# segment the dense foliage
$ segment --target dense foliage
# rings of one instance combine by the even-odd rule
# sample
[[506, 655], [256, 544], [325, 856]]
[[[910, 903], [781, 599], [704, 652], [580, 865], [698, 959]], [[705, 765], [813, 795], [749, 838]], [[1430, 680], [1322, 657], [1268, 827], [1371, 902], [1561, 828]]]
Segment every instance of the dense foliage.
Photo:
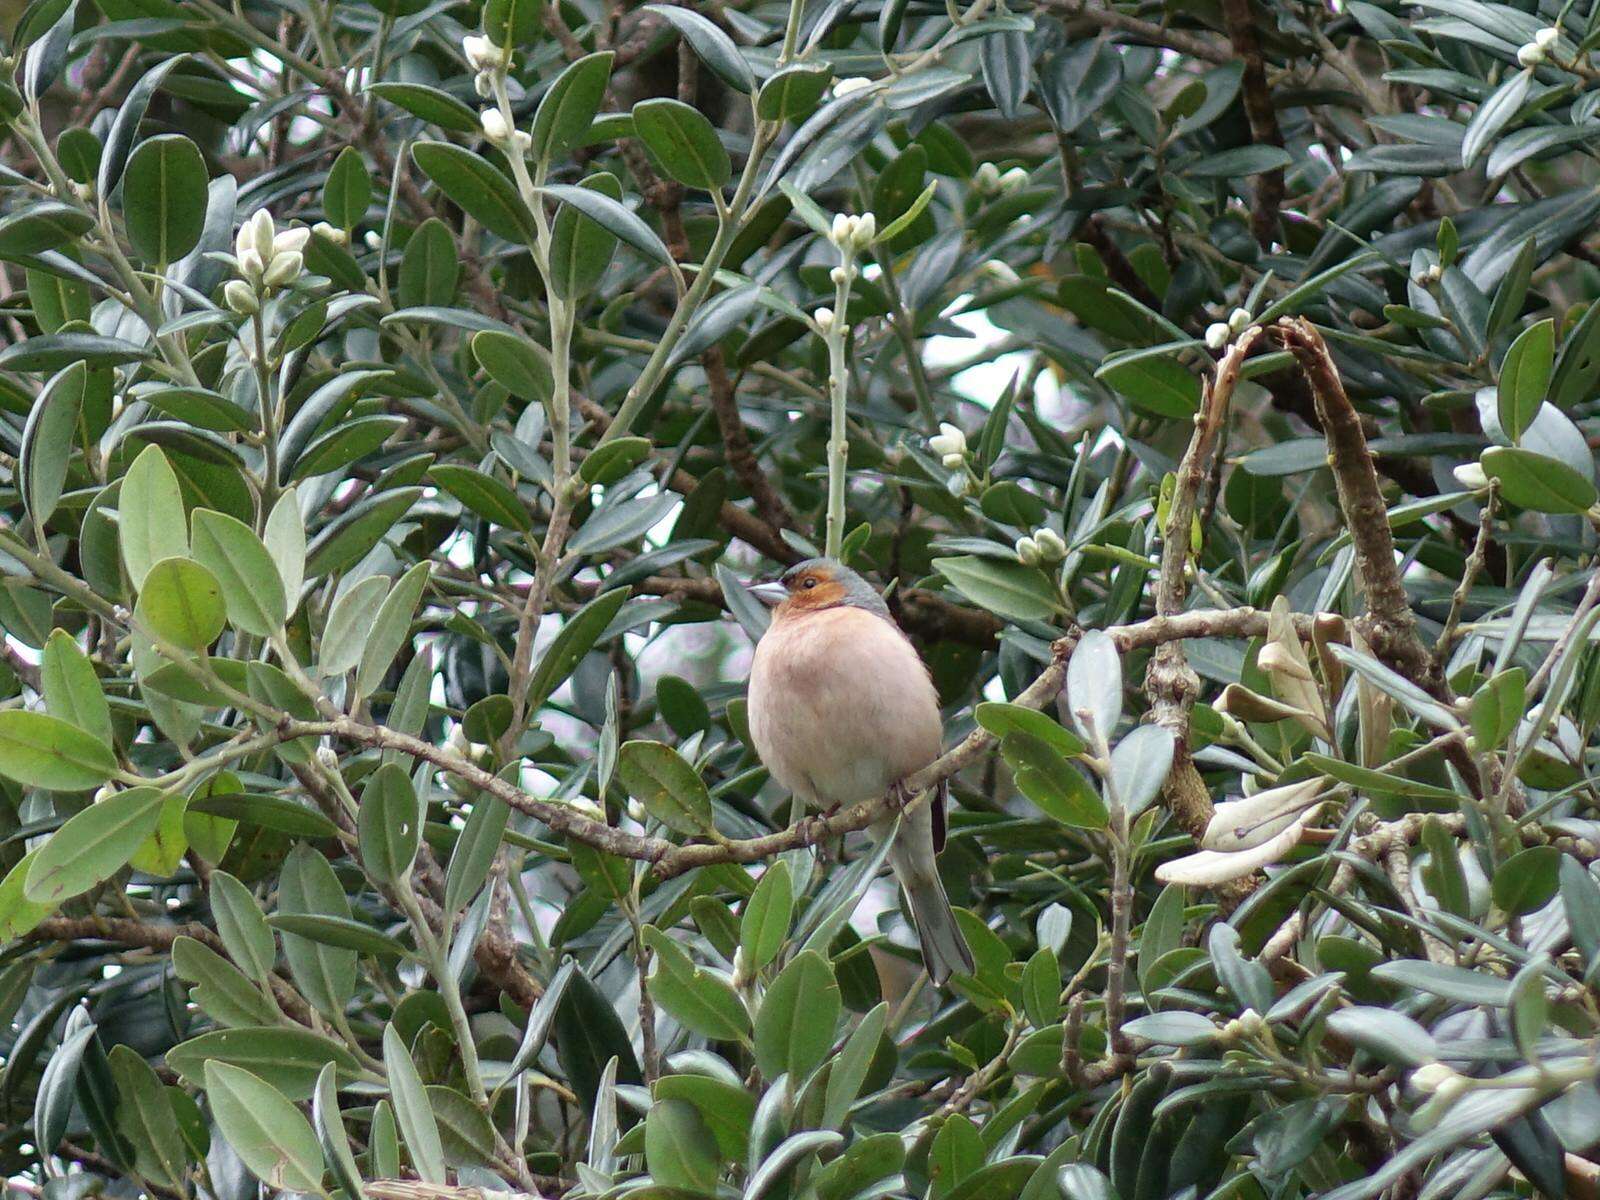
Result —
[[[20, 1195], [245, 1199], [259, 1189], [376, 1200], [464, 1200], [476, 1187], [546, 1196], [985, 1200], [1593, 1195], [1600, 1186], [1600, 791], [1596, 437], [1599, 432], [1600, 2], [1107, 3], [1103, 0], [810, 0], [641, 5], [610, 0], [35, 0], [10, 6], [0, 149], [0, 1173]], [[805, 815], [767, 777], [750, 745], [743, 680], [767, 614], [741, 585], [825, 549], [872, 577], [927, 660], [945, 706], [948, 753], [911, 782], [953, 793], [943, 868], [977, 971], [930, 988], [870, 827], [885, 801]]]

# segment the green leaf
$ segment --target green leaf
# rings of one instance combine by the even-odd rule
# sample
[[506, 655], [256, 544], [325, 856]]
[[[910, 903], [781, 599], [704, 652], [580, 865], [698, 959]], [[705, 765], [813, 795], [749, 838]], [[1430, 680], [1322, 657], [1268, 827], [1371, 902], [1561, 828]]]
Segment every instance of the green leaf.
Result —
[[447, 131], [476, 134], [480, 132], [479, 120], [474, 110], [452, 95], [435, 87], [415, 82], [379, 81], [368, 84], [367, 93], [388, 101], [429, 123]]
[[645, 1159], [652, 1181], [665, 1188], [681, 1190], [691, 1195], [706, 1196], [713, 1194], [722, 1168], [722, 1161], [714, 1135], [697, 1108], [687, 1100], [665, 1099], [653, 1103], [646, 1117], [644, 1143]]
[[330, 1062], [346, 1077], [359, 1076], [361, 1068], [350, 1050], [341, 1043], [306, 1029], [276, 1025], [272, 1026], [232, 1028], [206, 1033], [173, 1046], [167, 1053], [167, 1064], [188, 1083], [197, 1084], [205, 1079], [208, 1064], [219, 1063], [248, 1070], [289, 1099], [297, 1101], [310, 1097], [320, 1070]]
[[716, 1041], [747, 1040], [750, 1030], [750, 1020], [743, 1003], [731, 985], [696, 966], [685, 951], [670, 937], [653, 926], [644, 930], [643, 941], [654, 952], [655, 962], [649, 980], [652, 997], [690, 1031]]
[[398, 300], [402, 308], [433, 306], [445, 307], [451, 304], [456, 296], [460, 267], [455, 241], [447, 226], [437, 218], [430, 218], [417, 227], [406, 244], [399, 271]]
[[655, 13], [668, 21], [690, 45], [702, 61], [725, 83], [737, 91], [747, 95], [755, 90], [755, 78], [748, 63], [732, 39], [710, 20], [692, 9], [675, 5], [651, 4], [645, 6], [644, 11]]
[[543, 400], [553, 392], [552, 376], [549, 362], [536, 348], [533, 342], [525, 336], [497, 330], [484, 330], [475, 334], [471, 341], [473, 355], [492, 380], [514, 395], [527, 400]]
[[26, 785], [61, 791], [84, 791], [105, 783], [117, 769], [115, 757], [107, 743], [55, 716], [19, 709], [0, 710], [0, 774]]
[[1007, 620], [1020, 621], [1049, 621], [1060, 611], [1060, 600], [1048, 576], [1039, 569], [1012, 562], [976, 556], [934, 558], [932, 566], [968, 600]]
[[628, 598], [629, 588], [617, 588], [602, 593], [568, 618], [531, 673], [526, 701], [527, 711], [536, 711], [572, 672], [581, 660], [595, 645]]
[[793, 915], [794, 901], [793, 890], [788, 863], [778, 858], [764, 872], [754, 891], [745, 904], [740, 923], [740, 943], [745, 971], [753, 973], [759, 971], [775, 960], [788, 935]]
[[673, 265], [675, 261], [658, 235], [630, 209], [602, 192], [572, 185], [547, 185], [541, 189], [542, 193], [575, 209], [648, 258], [665, 266]]
[[186, 1176], [189, 1158], [172, 1104], [160, 1079], [141, 1055], [124, 1043], [112, 1047], [107, 1058], [120, 1101], [116, 1115], [117, 1129], [134, 1146], [136, 1164], [141, 1173], [176, 1189], [180, 1189]]
[[372, 197], [372, 177], [361, 154], [354, 146], [346, 146], [337, 157], [324, 183], [323, 192], [324, 213], [331, 223], [349, 233], [364, 219]]
[[1499, 419], [1507, 437], [1514, 443], [1519, 441], [1544, 402], [1553, 369], [1555, 340], [1553, 319], [1545, 319], [1525, 329], [1510, 346], [1501, 365], [1497, 394]]
[[184, 507], [177, 477], [160, 448], [151, 444], [136, 458], [125, 474], [118, 497], [118, 537], [123, 560], [135, 591], [141, 589], [149, 572], [158, 561], [186, 556], [189, 548]]
[[1562, 853], [1557, 847], [1545, 845], [1526, 848], [1511, 856], [1496, 871], [1490, 888], [1494, 905], [1510, 916], [1520, 916], [1542, 908], [1554, 898], [1559, 888], [1559, 872]]
[[364, 865], [375, 880], [382, 884], [405, 885], [420, 844], [422, 830], [418, 798], [407, 773], [396, 764], [385, 764], [372, 774], [362, 793], [358, 821], [358, 840]]
[[1185, 173], [1192, 177], [1207, 179], [1227, 179], [1247, 176], [1285, 168], [1293, 162], [1291, 155], [1281, 147], [1263, 144], [1236, 147], [1210, 155], [1186, 168]]
[[573, 62], [557, 77], [543, 97], [535, 114], [531, 130], [532, 143], [530, 155], [536, 162], [549, 164], [569, 150], [588, 129], [598, 111], [608, 85], [614, 54], [608, 50], [587, 55]]
[[47, 710], [50, 715], [71, 723], [105, 746], [112, 746], [113, 730], [109, 706], [92, 662], [73, 637], [64, 630], [55, 629], [48, 638], [40, 663], [41, 684]]
[[[552, 291], [561, 299], [576, 300], [588, 295], [602, 279], [613, 258], [616, 242], [616, 237], [598, 223], [571, 206], [563, 206], [556, 216], [552, 229], [550, 256], [550, 283]], [[623, 195], [622, 185], [614, 174], [598, 171], [582, 180], [579, 186], [605, 195], [619, 202]], [[548, 377], [550, 369], [541, 362], [539, 373], [541, 379]], [[493, 367], [486, 362], [485, 367], [494, 375]], [[593, 457], [584, 462], [585, 471]], [[689, 11], [675, 8], [675, 12]]]
[[211, 1110], [220, 1132], [251, 1173], [270, 1186], [296, 1192], [320, 1192], [323, 1165], [319, 1142], [305, 1118], [280, 1092], [251, 1072], [217, 1060], [205, 1065], [205, 1086]]
[[1525, 701], [1527, 674], [1523, 668], [1517, 667], [1500, 672], [1482, 685], [1470, 700], [1469, 720], [1477, 748], [1481, 750], [1498, 748], [1518, 725], [1526, 711]]
[[484, 471], [462, 465], [438, 464], [430, 469], [430, 476], [437, 484], [471, 511], [496, 525], [521, 531], [529, 528], [529, 509], [511, 487]]
[[1127, 398], [1135, 410], [1154, 416], [1178, 420], [1190, 418], [1199, 408], [1201, 389], [1199, 378], [1174, 359], [1164, 356], [1141, 356], [1112, 359], [1100, 367], [1095, 376]]
[[757, 112], [761, 119], [771, 121], [792, 121], [812, 115], [833, 77], [832, 68], [820, 65], [795, 64], [776, 72], [763, 83], [757, 98]]
[[[342, 886], [325, 856], [303, 843], [293, 849], [283, 863], [278, 882], [277, 913], [267, 922], [281, 932], [284, 955], [296, 984], [309, 1001], [322, 1013], [334, 1019], [343, 1013], [353, 995], [357, 979], [357, 956], [350, 948], [337, 946], [282, 925], [284, 918], [298, 918], [319, 921], [350, 921], [351, 908]], [[383, 936], [364, 925], [359, 927], [363, 932]]]
[[1581, 514], [1595, 504], [1597, 497], [1595, 485], [1561, 461], [1521, 448], [1496, 446], [1483, 452], [1480, 461], [1487, 475], [1496, 480], [1506, 501], [1521, 508], [1552, 514]]
[[1528, 68], [1516, 72], [1507, 78], [1488, 99], [1479, 105], [1463, 136], [1461, 148], [1461, 168], [1471, 168], [1481, 153], [1516, 116], [1528, 95], [1534, 79], [1534, 69]]
[[365, 644], [356, 674], [356, 696], [369, 696], [381, 684], [400, 649], [411, 640], [411, 624], [431, 574], [431, 562], [425, 560], [415, 565], [402, 576], [380, 606]]
[[887, 1004], [878, 1004], [867, 1014], [852, 1032], [830, 1068], [824, 1100], [823, 1126], [843, 1128], [851, 1107], [859, 1096], [875, 1062], [882, 1049], [889, 1016]]
[[696, 770], [671, 747], [656, 741], [630, 741], [620, 748], [617, 767], [618, 778], [631, 796], [638, 800], [649, 815], [674, 831], [689, 835], [701, 835], [713, 831], [711, 800], [705, 784]]
[[412, 157], [420, 169], [455, 203], [492, 233], [510, 242], [530, 244], [536, 240], [533, 218], [511, 181], [499, 170], [477, 154], [449, 143], [421, 142], [411, 148]]
[[257, 900], [248, 888], [234, 876], [219, 869], [212, 874], [211, 903], [218, 934], [231, 959], [258, 985], [267, 986], [276, 961], [276, 941]]
[[160, 560], [151, 567], [142, 584], [135, 615], [155, 636], [187, 650], [202, 650], [216, 640], [226, 624], [227, 612], [219, 580], [200, 563], [188, 558], [174, 557]]
[[0, 220], [0, 259], [13, 261], [34, 256], [67, 245], [94, 226], [94, 217], [78, 208], [55, 200], [47, 200], [12, 213]]
[[637, 103], [632, 111], [637, 134], [666, 173], [685, 185], [709, 191], [719, 189], [732, 177], [731, 160], [709, 120], [692, 106], [670, 98], [655, 98]]
[[335, 1066], [329, 1062], [319, 1074], [313, 1096], [312, 1119], [316, 1135], [326, 1162], [340, 1188], [352, 1200], [364, 1196], [360, 1173], [354, 1158], [339, 1108]]
[[1048, 743], [1030, 733], [1014, 732], [1005, 735], [1001, 742], [1001, 752], [1013, 772], [1017, 788], [1050, 817], [1068, 826], [1095, 829], [1105, 828], [1109, 818], [1105, 802], [1090, 782]]
[[43, 528], [57, 508], [65, 483], [89, 381], [88, 367], [82, 362], [74, 362], [48, 380], [29, 412], [24, 431], [18, 466], [24, 507], [36, 528]]
[[465, 907], [484, 884], [509, 822], [510, 810], [507, 804], [497, 797], [480, 793], [475, 800], [450, 857], [446, 877], [444, 909], [452, 915]]
[[1438, 1060], [1438, 1048], [1428, 1030], [1404, 1014], [1388, 1009], [1366, 1006], [1353, 1006], [1331, 1013], [1327, 1023], [1331, 1031], [1388, 1064], [1408, 1068], [1415, 1068]]
[[1043, 712], [1020, 705], [1002, 702], [985, 701], [975, 707], [974, 716], [979, 726], [998, 739], [1014, 732], [1027, 733], [1048, 743], [1057, 752], [1068, 759], [1084, 753], [1085, 745], [1079, 737]]
[[172, 264], [183, 258], [199, 243], [205, 223], [208, 173], [202, 153], [190, 139], [176, 133], [151, 137], [139, 144], [128, 160], [122, 194], [122, 201], [128, 238], [136, 253], [149, 264]]
[[[173, 942], [172, 955], [173, 967], [179, 977], [195, 985], [190, 997], [204, 1013], [219, 1024], [238, 1029], [246, 1029], [269, 1025], [277, 1019], [277, 1013], [270, 1002], [237, 967], [203, 944], [188, 936], [180, 936]], [[179, 1070], [172, 1056], [181, 1052], [179, 1046], [168, 1053], [168, 1064]], [[193, 1069], [197, 1078], [203, 1064], [196, 1062]], [[218, 1035], [203, 1035], [215, 1039]]]
[[584, 460], [578, 473], [586, 483], [602, 485], [618, 482], [648, 457], [652, 447], [649, 440], [641, 437], [619, 437], [596, 447]]
[[38, 903], [28, 899], [25, 890], [26, 878], [40, 850], [36, 849], [21, 857], [0, 882], [0, 942], [9, 942], [22, 938], [53, 912], [56, 906], [51, 903]]
[[390, 1093], [402, 1135], [418, 1174], [424, 1182], [443, 1185], [446, 1181], [443, 1152], [437, 1122], [418, 1071], [398, 1031], [392, 1023], [385, 1027], [383, 1038], [383, 1060], [389, 1077]]
[[755, 1025], [755, 1057], [761, 1072], [770, 1079], [786, 1072], [796, 1081], [803, 1080], [826, 1058], [833, 1045], [841, 1006], [839, 987], [828, 960], [815, 950], [805, 950], [796, 955], [777, 977], [762, 998]]
[[352, 669], [360, 661], [377, 614], [390, 589], [387, 576], [375, 575], [366, 577], [341, 591], [331, 607], [323, 633], [318, 671], [325, 676], [341, 675]]
[[227, 617], [239, 630], [261, 637], [270, 637], [280, 630], [289, 613], [282, 577], [269, 549], [249, 526], [228, 515], [198, 508], [192, 514], [191, 546], [194, 558], [213, 575], [222, 590]]
[[64, 823], [37, 852], [23, 886], [27, 901], [53, 905], [84, 892], [111, 877], [126, 864], [143, 840], [157, 827], [165, 795], [154, 787], [141, 787], [124, 790], [81, 811]]

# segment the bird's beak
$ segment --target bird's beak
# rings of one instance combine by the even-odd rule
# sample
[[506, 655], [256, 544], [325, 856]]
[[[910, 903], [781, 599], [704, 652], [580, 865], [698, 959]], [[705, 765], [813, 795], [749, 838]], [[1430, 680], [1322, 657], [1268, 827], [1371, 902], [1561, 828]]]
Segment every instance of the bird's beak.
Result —
[[787, 596], [787, 590], [781, 582], [773, 581], [750, 585], [747, 590], [763, 604], [769, 607], [777, 607]]

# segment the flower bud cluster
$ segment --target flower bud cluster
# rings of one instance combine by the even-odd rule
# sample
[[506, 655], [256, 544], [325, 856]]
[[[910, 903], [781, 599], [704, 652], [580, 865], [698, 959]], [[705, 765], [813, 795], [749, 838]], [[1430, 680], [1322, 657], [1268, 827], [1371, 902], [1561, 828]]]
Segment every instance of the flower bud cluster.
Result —
[[297, 227], [278, 231], [270, 212], [262, 208], [242, 224], [236, 237], [234, 255], [239, 278], [231, 281], [224, 288], [224, 300], [233, 311], [246, 315], [259, 311], [262, 299], [273, 291], [293, 283], [304, 271], [303, 250], [312, 233], [309, 228]]
[[875, 215], [869, 212], [858, 216], [842, 214], [834, 215], [829, 238], [841, 251], [858, 252], [867, 249], [876, 237], [877, 229]]
[[968, 450], [966, 439], [962, 429], [952, 424], [943, 421], [940, 425], [940, 433], [928, 439], [929, 449], [938, 456], [945, 467], [955, 469], [964, 466]]
[[1013, 545], [1019, 562], [1026, 566], [1048, 565], [1060, 562], [1067, 556], [1067, 545], [1059, 534], [1048, 528], [1038, 528], [1030, 535], [1019, 537]]

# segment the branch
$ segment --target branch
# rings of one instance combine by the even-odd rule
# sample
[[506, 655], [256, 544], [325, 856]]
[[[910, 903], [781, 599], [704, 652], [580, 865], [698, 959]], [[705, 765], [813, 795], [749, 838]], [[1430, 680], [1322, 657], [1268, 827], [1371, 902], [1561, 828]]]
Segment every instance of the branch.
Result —
[[[1251, 347], [1263, 331], [1251, 327], [1229, 349], [1218, 365], [1214, 381], [1207, 384], [1190, 443], [1178, 468], [1176, 486], [1163, 539], [1162, 560], [1156, 595], [1157, 620], [1176, 620], [1186, 598], [1190, 540], [1198, 493], [1205, 479], [1209, 457]], [[1162, 641], [1147, 668], [1144, 687], [1152, 706], [1152, 720], [1172, 732], [1176, 745], [1173, 763], [1163, 790], [1166, 803], [1180, 825], [1198, 841], [1214, 811], [1208, 790], [1193, 764], [1188, 745], [1189, 713], [1199, 692], [1199, 681], [1177, 640]]]
[[724, 445], [725, 456], [734, 473], [750, 495], [758, 512], [767, 525], [776, 529], [793, 528], [794, 520], [783, 494], [776, 488], [763, 470], [752, 447], [748, 431], [739, 411], [734, 383], [727, 370], [726, 357], [719, 345], [709, 348], [700, 359], [706, 373], [713, 409]]
[[[1223, 15], [1235, 56], [1243, 60], [1242, 90], [1245, 109], [1254, 143], [1282, 148], [1284, 143], [1266, 73], [1260, 41], [1256, 28], [1256, 15], [1252, 12], [1250, 0], [1222, 0]], [[1263, 249], [1269, 249], [1276, 239], [1278, 217], [1285, 195], [1284, 169], [1276, 168], [1256, 176], [1252, 224], [1257, 241]]]
[[1202, 38], [1130, 16], [1111, 8], [1096, 8], [1086, 4], [1073, 4], [1055, 0], [1048, 6], [1058, 10], [1068, 20], [1082, 20], [1100, 28], [1125, 33], [1138, 40], [1154, 46], [1168, 48], [1188, 57], [1220, 65], [1233, 61], [1230, 52]]
[[1431, 693], [1438, 690], [1440, 679], [1429, 652], [1421, 640], [1396, 561], [1388, 514], [1361, 422], [1346, 393], [1326, 343], [1312, 324], [1301, 318], [1286, 318], [1275, 326], [1277, 336], [1291, 352], [1308, 380], [1329, 448], [1329, 465], [1335, 477], [1339, 506], [1351, 536], [1358, 576], [1366, 598], [1367, 612], [1356, 621], [1359, 629], [1381, 658]]

